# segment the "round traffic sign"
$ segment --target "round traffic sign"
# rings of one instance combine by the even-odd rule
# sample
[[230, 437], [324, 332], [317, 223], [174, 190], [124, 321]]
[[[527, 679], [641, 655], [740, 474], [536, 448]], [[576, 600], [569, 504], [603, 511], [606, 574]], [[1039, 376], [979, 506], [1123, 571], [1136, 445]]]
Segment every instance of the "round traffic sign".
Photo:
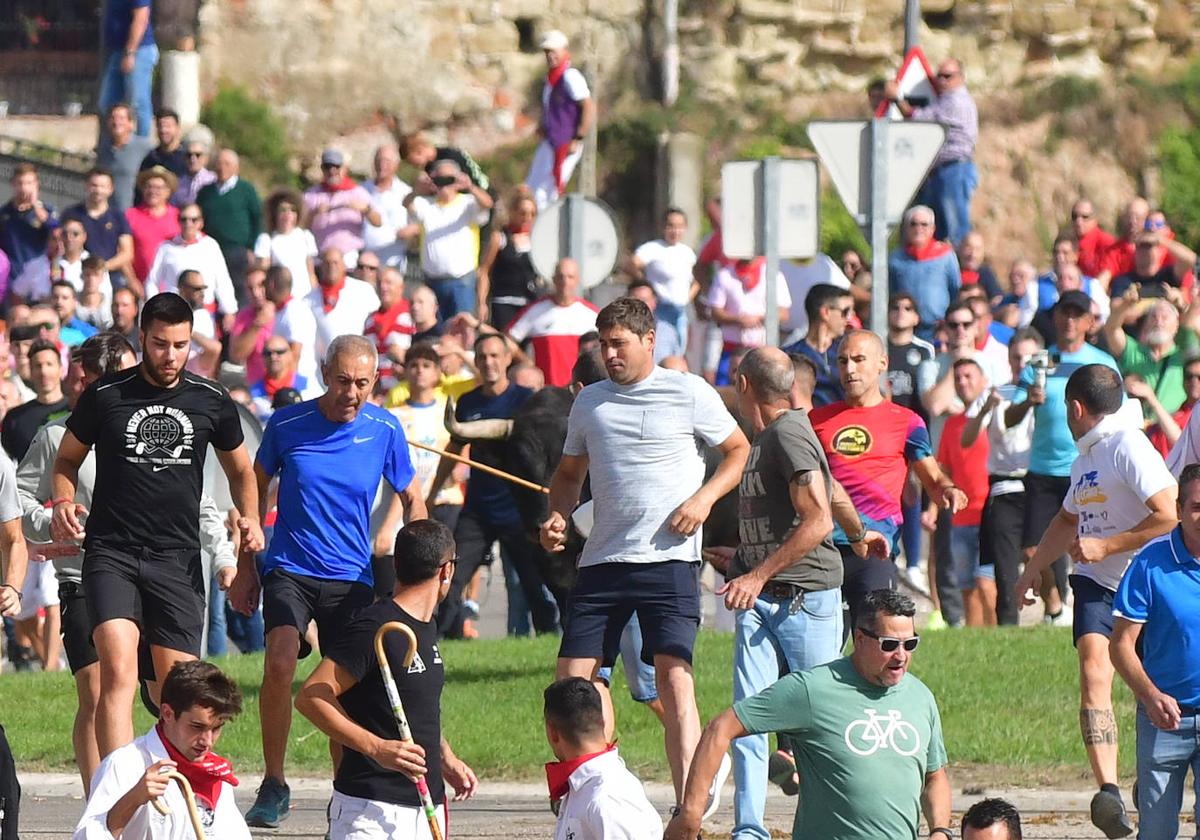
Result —
[[[573, 257], [580, 263], [580, 283], [582, 289], [589, 289], [601, 283], [611, 275], [616, 265], [619, 252], [619, 237], [612, 212], [602, 201], [578, 196], [570, 196], [560, 199], [539, 214], [531, 232], [530, 256], [536, 271], [545, 278], [551, 278], [560, 259], [569, 256]], [[578, 244], [579, 253], [572, 253], [572, 232]]]

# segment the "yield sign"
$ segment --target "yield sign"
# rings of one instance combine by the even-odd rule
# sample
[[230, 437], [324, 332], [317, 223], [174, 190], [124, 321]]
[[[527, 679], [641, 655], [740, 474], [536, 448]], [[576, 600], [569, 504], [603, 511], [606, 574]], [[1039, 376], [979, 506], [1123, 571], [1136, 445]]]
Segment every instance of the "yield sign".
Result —
[[[909, 50], [895, 79], [898, 86], [898, 94], [900, 98], [905, 99], [915, 106], [926, 105], [938, 97], [934, 83], [934, 73], [919, 45]], [[876, 109], [875, 116], [880, 117], [886, 116], [890, 119], [899, 121], [905, 118], [895, 103], [885, 101]]]
[[[807, 133], [849, 213], [863, 226], [869, 222], [867, 215], [871, 208], [871, 179], [873, 148], [872, 123], [864, 121], [817, 121], [809, 124]], [[883, 124], [886, 131], [885, 159], [879, 163], [884, 169], [887, 201], [884, 214], [888, 225], [898, 224], [909, 202], [924, 180], [945, 138], [945, 128], [936, 122], [907, 121]]]

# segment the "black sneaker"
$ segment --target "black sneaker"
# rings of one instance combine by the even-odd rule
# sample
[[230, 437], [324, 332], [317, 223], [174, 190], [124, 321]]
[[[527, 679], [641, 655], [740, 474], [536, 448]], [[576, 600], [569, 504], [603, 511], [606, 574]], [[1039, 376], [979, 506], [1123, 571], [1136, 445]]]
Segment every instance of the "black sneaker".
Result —
[[1133, 833], [1133, 828], [1120, 795], [1106, 790], [1099, 790], [1092, 799], [1090, 806], [1090, 815], [1093, 825], [1102, 831], [1109, 840], [1126, 837]]
[[253, 827], [275, 828], [290, 815], [290, 788], [285, 784], [273, 778], [266, 778], [258, 789], [255, 802], [244, 818], [247, 825]]

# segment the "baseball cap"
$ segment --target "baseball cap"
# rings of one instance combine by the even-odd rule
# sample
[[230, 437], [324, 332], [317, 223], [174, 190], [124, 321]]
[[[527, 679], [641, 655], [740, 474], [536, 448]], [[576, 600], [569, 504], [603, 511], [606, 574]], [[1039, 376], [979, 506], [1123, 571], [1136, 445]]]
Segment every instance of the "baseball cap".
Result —
[[320, 162], [322, 166], [340, 166], [344, 165], [344, 156], [341, 151], [333, 148], [327, 148], [322, 153]]
[[550, 30], [543, 34], [539, 47], [541, 50], [564, 49], [568, 46], [568, 38], [561, 30]]
[[1055, 305], [1055, 308], [1074, 308], [1084, 312], [1091, 312], [1092, 306], [1092, 300], [1087, 294], [1079, 290], [1070, 290], [1062, 294]]

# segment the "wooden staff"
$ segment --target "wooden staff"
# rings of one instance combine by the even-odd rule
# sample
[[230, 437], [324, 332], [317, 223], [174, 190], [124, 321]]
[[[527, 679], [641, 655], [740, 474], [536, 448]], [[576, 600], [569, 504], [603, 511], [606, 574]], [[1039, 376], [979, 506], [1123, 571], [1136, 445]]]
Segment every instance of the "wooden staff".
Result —
[[[194, 793], [188, 780], [179, 772], [172, 770], [165, 773], [168, 778], [175, 781], [180, 787], [184, 796], [190, 821], [197, 840], [205, 840], [204, 830], [195, 801]], [[161, 814], [167, 816], [172, 813], [170, 807], [160, 798], [156, 798], [151, 801], [152, 806]]]
[[442, 456], [466, 465], [474, 469], [478, 469], [528, 489], [546, 494], [550, 492], [548, 488], [490, 466], [478, 462], [454, 453], [408, 440], [410, 446]]

